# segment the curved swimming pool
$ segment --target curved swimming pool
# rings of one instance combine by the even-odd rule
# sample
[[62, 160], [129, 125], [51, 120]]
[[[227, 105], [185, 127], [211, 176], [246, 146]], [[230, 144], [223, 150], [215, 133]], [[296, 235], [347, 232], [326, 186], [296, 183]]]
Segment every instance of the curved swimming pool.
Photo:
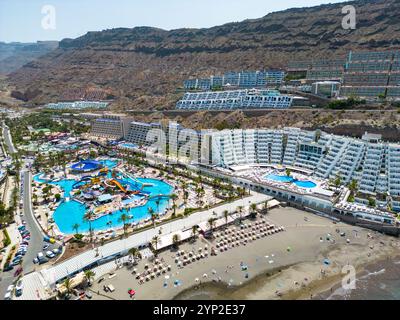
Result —
[[285, 175], [281, 175], [271, 174], [267, 176], [266, 175], [266, 179], [278, 182], [287, 183], [293, 183], [297, 186], [301, 188], [310, 189], [317, 187], [317, 184], [311, 181], [305, 180], [297, 180], [291, 177]]
[[[149, 217], [148, 207], [152, 207], [153, 211], [161, 213], [168, 207], [169, 201], [168, 197], [158, 198], [159, 202], [157, 206], [157, 198], [150, 199], [144, 206], [140, 207], [131, 208], [128, 212], [124, 209], [112, 213], [96, 220], [91, 223], [94, 231], [106, 230], [112, 228], [117, 228], [122, 227], [123, 223], [119, 221], [122, 214], [132, 215], [133, 217], [128, 223], [138, 222]], [[62, 202], [54, 212], [53, 217], [59, 229], [62, 233], [69, 234], [75, 233], [72, 227], [75, 223], [79, 225], [78, 233], [89, 232], [89, 223], [83, 220], [85, 214], [87, 210], [86, 206], [76, 201], [72, 200], [68, 202]], [[150, 197], [162, 194], [165, 195], [170, 195], [173, 191], [173, 187], [165, 182], [154, 179], [144, 179], [138, 178], [138, 182], [149, 184], [142, 189], [147, 193], [149, 193]], [[62, 183], [59, 185], [63, 188]]]

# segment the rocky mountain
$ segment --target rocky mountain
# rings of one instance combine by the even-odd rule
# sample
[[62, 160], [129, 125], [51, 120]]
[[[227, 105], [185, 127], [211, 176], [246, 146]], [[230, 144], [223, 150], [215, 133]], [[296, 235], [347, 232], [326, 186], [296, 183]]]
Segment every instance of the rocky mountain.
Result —
[[[230, 70], [257, 69], [272, 67], [284, 67], [290, 59], [343, 56], [348, 50], [360, 50], [400, 48], [400, 0], [360, 0], [346, 3], [325, 5], [308, 8], [291, 9], [269, 14], [259, 19], [250, 20], [204, 29], [180, 29], [168, 31], [149, 27], [121, 28], [88, 33], [76, 39], [65, 39], [59, 43], [59, 48], [38, 59], [27, 64], [9, 76], [9, 83], [16, 87], [16, 93], [26, 97], [25, 92], [29, 92], [28, 100], [32, 103], [40, 103], [57, 100], [67, 88], [71, 90], [89, 86], [109, 90], [116, 98], [115, 109], [128, 109], [155, 110], [165, 108], [173, 108], [176, 100], [183, 94], [177, 91], [184, 79], [195, 76], [205, 76]], [[343, 6], [348, 4], [355, 6], [357, 13], [357, 26], [355, 30], [346, 30], [342, 28]]]
[[0, 42], [0, 75], [5, 75], [12, 72], [17, 70], [26, 64], [50, 52], [58, 47], [58, 41], [40, 41], [36, 43], [6, 43]]

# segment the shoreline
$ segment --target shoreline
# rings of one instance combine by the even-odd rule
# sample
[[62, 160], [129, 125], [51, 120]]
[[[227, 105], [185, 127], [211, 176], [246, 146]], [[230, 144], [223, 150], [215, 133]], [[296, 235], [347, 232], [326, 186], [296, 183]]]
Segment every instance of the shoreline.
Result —
[[[116, 289], [112, 296], [122, 300], [129, 299], [126, 293], [128, 283], [130, 288], [134, 288], [137, 292], [135, 299], [142, 300], [196, 299], [205, 300], [246, 300], [311, 299], [311, 293], [314, 298], [323, 292], [330, 290], [341, 281], [343, 267], [349, 264], [356, 268], [358, 277], [362, 272], [362, 267], [388, 258], [397, 254], [400, 247], [398, 239], [376, 233], [371, 234], [369, 230], [341, 223], [335, 223], [325, 218], [293, 208], [276, 208], [265, 217], [276, 225], [283, 225], [287, 231], [250, 243], [245, 247], [236, 247], [218, 255], [189, 265], [183, 268], [176, 268], [174, 251], [167, 251], [160, 253], [160, 258], [173, 267], [167, 278], [163, 276], [140, 285], [132, 274], [124, 268], [116, 271], [116, 276], [111, 280], [106, 280], [106, 284], [111, 283]], [[205, 246], [199, 239], [196, 243], [184, 244], [180, 248], [194, 252], [198, 246]], [[336, 233], [338, 229], [346, 232], [347, 236], [343, 237]], [[140, 272], [146, 261], [141, 261], [137, 267]], [[247, 267], [245, 271], [241, 269], [242, 262]], [[96, 290], [102, 290], [102, 286], [95, 285]], [[174, 285], [176, 280], [179, 285]]]
[[[271, 270], [267, 269], [240, 285], [230, 285], [225, 282], [208, 282], [193, 286], [182, 291], [173, 296], [170, 300], [197, 300], [200, 295], [200, 298], [209, 297], [209, 300], [241, 300], [246, 298], [241, 296], [241, 292], [259, 290], [267, 283], [279, 277], [282, 273], [287, 272], [291, 269], [306, 264], [311, 264], [308, 262], [300, 262], [298, 263], [275, 268]], [[275, 298], [278, 300], [324, 300], [339, 288], [344, 275], [339, 273], [310, 282], [308, 286], [294, 290], [290, 290]], [[382, 257], [375, 259], [364, 266], [359, 266], [356, 270], [357, 277], [361, 278], [366, 275], [367, 269], [387, 262], [390, 256], [390, 252]]]

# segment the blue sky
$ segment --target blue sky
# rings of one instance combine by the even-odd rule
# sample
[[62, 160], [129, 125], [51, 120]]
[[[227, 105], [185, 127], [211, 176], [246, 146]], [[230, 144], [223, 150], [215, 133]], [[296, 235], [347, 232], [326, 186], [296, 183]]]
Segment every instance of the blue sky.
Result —
[[[294, 7], [311, 6], [326, 3], [344, 2], [344, 0], [213, 0], [43, 0], [0, 0], [0, 41], [9, 42], [13, 41], [28, 42], [40, 40], [60, 40], [64, 38], [75, 38], [84, 34], [89, 31], [96, 31], [118, 27], [152, 26], [169, 30], [184, 27], [209, 27], [229, 22], [240, 21], [245, 19], [258, 18], [272, 12]], [[56, 14], [55, 19], [56, 29], [42, 29], [42, 22], [44, 15], [40, 12], [45, 4], [54, 6]]]

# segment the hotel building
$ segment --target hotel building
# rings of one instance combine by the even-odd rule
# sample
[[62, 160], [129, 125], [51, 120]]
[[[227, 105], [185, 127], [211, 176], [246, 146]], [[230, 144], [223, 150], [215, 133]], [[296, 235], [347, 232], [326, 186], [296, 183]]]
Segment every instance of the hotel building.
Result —
[[324, 179], [333, 179], [337, 176], [341, 177], [342, 184], [347, 185], [353, 180], [357, 181], [358, 189], [356, 197], [357, 202], [366, 204], [370, 203], [370, 199], [376, 200], [377, 205], [383, 207], [390, 206], [395, 211], [400, 212], [400, 145], [383, 142], [380, 135], [366, 134], [360, 139], [338, 136], [318, 131], [309, 132], [295, 128], [287, 128], [279, 130], [252, 129], [246, 130], [227, 130], [210, 133], [212, 140], [212, 159], [215, 166], [233, 170], [245, 166], [281, 166], [300, 171], [308, 176]]
[[262, 90], [253, 89], [249, 90], [216, 91], [193, 93], [186, 93], [182, 99], [176, 103], [177, 109], [190, 110], [224, 110], [247, 109], [260, 109], [264, 108], [283, 109], [291, 107], [294, 99], [294, 97], [290, 95], [281, 95], [277, 90]]
[[113, 139], [120, 139], [127, 135], [129, 128], [129, 124], [131, 121], [131, 119], [127, 118], [123, 115], [109, 114], [104, 114], [97, 118], [92, 118], [91, 123], [91, 135], [104, 138]]
[[260, 88], [270, 86], [276, 86], [283, 83], [285, 76], [285, 72], [281, 70], [267, 70], [263, 71], [252, 71], [232, 72], [228, 72], [221, 76], [221, 75], [212, 76], [208, 78], [190, 79], [184, 81], [184, 89], [189, 90], [197, 90], [208, 91], [217, 88], [227, 87], [242, 88]]

